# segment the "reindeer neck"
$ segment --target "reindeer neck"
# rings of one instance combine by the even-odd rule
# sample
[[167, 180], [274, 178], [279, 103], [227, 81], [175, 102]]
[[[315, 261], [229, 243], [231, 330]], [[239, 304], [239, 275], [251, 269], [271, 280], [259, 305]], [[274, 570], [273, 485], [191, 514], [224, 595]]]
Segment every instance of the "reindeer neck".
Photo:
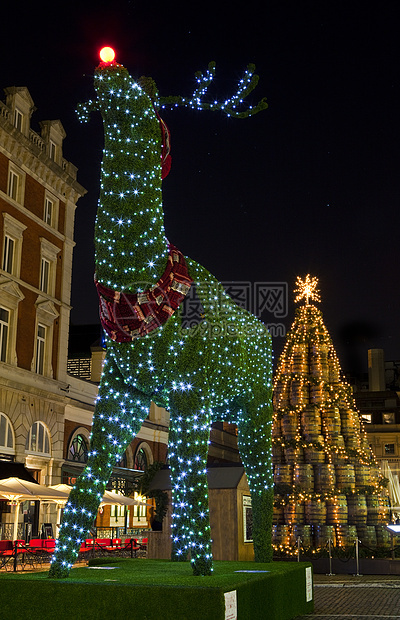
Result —
[[142, 90], [131, 86], [129, 90], [110, 90], [107, 102], [104, 96], [99, 102], [104, 124], [105, 142], [101, 176], [101, 185], [95, 232], [96, 268], [96, 279], [109, 288], [134, 292], [148, 289], [154, 285], [165, 270], [168, 256], [168, 243], [165, 236], [162, 203], [161, 176], [161, 132], [158, 120], [150, 100]]

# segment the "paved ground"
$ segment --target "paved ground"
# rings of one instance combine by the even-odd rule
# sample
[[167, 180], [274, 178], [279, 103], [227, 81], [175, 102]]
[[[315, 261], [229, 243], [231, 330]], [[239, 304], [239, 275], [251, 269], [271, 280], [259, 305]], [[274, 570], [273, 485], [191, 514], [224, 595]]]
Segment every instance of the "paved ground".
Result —
[[341, 575], [331, 576], [315, 574], [314, 581], [315, 610], [313, 614], [297, 617], [296, 620], [314, 619], [332, 620], [400, 620], [400, 575], [371, 575], [361, 576]]

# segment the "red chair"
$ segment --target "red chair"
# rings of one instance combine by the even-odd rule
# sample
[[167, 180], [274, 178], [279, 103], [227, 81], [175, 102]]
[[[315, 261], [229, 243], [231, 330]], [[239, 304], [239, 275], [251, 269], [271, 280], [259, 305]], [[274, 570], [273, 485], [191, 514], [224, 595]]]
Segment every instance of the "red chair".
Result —
[[9, 540], [0, 540], [0, 568], [6, 567], [6, 571], [10, 564], [8, 564], [13, 557], [14, 559], [14, 546], [13, 541]]

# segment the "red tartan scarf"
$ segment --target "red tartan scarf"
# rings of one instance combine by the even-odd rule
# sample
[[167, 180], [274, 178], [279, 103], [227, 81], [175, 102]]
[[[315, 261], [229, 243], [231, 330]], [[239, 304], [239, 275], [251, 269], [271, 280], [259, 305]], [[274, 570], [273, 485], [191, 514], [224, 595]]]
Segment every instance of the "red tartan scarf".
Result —
[[154, 287], [144, 292], [135, 294], [115, 291], [106, 287], [95, 280], [99, 299], [100, 320], [104, 330], [113, 341], [120, 343], [129, 342], [139, 337], [144, 336], [165, 323], [179, 306], [190, 288], [193, 281], [189, 276], [184, 256], [176, 247], [170, 243], [168, 261], [165, 271]]

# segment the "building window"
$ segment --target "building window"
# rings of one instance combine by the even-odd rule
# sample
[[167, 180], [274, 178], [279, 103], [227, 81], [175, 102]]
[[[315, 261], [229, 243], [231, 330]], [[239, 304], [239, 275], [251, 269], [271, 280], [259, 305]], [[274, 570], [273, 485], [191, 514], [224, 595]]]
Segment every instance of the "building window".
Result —
[[50, 263], [47, 259], [43, 258], [41, 259], [41, 263], [40, 280], [39, 287], [42, 292], [47, 293], [49, 292], [50, 272]]
[[3, 452], [7, 452], [14, 451], [14, 435], [12, 425], [10, 421], [6, 415], [0, 412], [0, 448]]
[[395, 447], [394, 443], [389, 443], [391, 444], [385, 444], [384, 447], [384, 451], [386, 455], [394, 455], [395, 453]]
[[11, 199], [21, 204], [23, 203], [23, 197], [25, 181], [25, 173], [19, 168], [10, 161], [9, 162], [8, 179], [7, 194]]
[[35, 372], [38, 374], [44, 374], [45, 363], [46, 337], [46, 327], [39, 323], [37, 327], [36, 347], [35, 364]]
[[361, 415], [363, 421], [368, 424], [372, 423], [372, 414], [365, 414], [365, 413]]
[[49, 148], [49, 154], [50, 158], [54, 161], [56, 161], [56, 144], [52, 141], [50, 139]]
[[134, 469], [142, 471], [146, 471], [148, 467], [152, 462], [152, 453], [150, 448], [147, 443], [143, 442], [139, 444], [134, 457]]
[[0, 362], [7, 362], [7, 349], [8, 341], [9, 325], [10, 315], [9, 311], [2, 307], [0, 307]]
[[25, 447], [26, 451], [40, 453], [50, 455], [50, 440], [48, 430], [42, 422], [38, 421], [33, 424], [28, 434]]
[[20, 131], [22, 132], [23, 122], [23, 115], [19, 109], [15, 108], [14, 110], [13, 121], [14, 126]]
[[18, 199], [20, 182], [20, 178], [18, 174], [17, 174], [12, 170], [9, 171], [8, 186], [8, 194], [13, 200], [17, 201]]
[[44, 222], [50, 226], [52, 225], [54, 209], [54, 205], [53, 201], [52, 201], [46, 197], [45, 201], [44, 216]]
[[41, 238], [41, 262], [39, 278], [39, 288], [43, 293], [54, 296], [55, 292], [55, 284], [57, 264], [57, 255], [60, 251], [60, 249], [45, 238]]
[[11, 216], [7, 212], [3, 212], [3, 239], [2, 262], [2, 269], [7, 272], [19, 278], [22, 252], [23, 233], [26, 228], [26, 226]]
[[392, 413], [383, 413], [383, 423], [386, 424], [394, 424], [395, 422], [395, 416], [394, 412], [390, 412]]
[[86, 438], [83, 435], [79, 434], [72, 439], [68, 453], [68, 460], [70, 460], [83, 463], [87, 463], [88, 453], [88, 447], [86, 442]]
[[14, 238], [10, 237], [9, 235], [5, 235], [4, 237], [3, 254], [2, 269], [7, 272], [11, 274], [13, 273], [15, 246], [16, 242]]

